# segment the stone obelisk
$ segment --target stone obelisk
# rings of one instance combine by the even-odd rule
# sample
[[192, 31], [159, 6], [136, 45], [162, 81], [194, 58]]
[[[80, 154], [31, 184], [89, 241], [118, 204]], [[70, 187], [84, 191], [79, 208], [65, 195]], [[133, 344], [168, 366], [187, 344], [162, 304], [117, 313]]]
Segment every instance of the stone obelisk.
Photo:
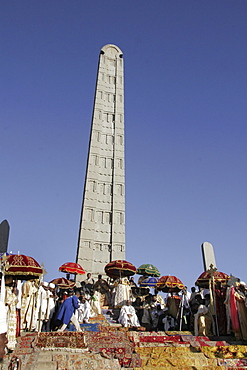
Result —
[[[125, 259], [125, 180], [124, 157], [124, 88], [123, 55], [121, 50], [115, 45], [108, 44], [102, 48], [100, 52], [93, 113], [86, 174], [79, 233], [77, 255], [76, 261], [88, 272], [92, 273], [93, 278], [99, 274], [104, 274], [104, 266], [112, 260]], [[86, 277], [78, 275], [76, 280], [80, 281]]]

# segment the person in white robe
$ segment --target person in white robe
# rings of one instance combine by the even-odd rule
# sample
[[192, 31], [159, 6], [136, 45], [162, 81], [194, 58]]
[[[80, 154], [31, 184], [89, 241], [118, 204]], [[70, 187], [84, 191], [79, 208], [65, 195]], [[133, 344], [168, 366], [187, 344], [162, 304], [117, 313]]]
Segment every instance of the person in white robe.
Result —
[[135, 309], [131, 304], [130, 300], [127, 300], [126, 305], [122, 306], [120, 313], [119, 319], [118, 320], [120, 324], [125, 327], [139, 327], [140, 325], [138, 318], [136, 314]]
[[[8, 341], [7, 338], [7, 314], [6, 307], [3, 301], [0, 300], [0, 362], [2, 362], [3, 358], [5, 354], [5, 349]], [[0, 365], [1, 368], [1, 363]]]
[[90, 299], [90, 303], [92, 311], [92, 316], [97, 316], [101, 314], [100, 297], [100, 293], [96, 291], [94, 291], [94, 292]]
[[201, 303], [198, 308], [197, 312], [194, 316], [194, 335], [197, 336], [205, 336], [212, 335], [211, 327], [213, 322], [213, 319], [211, 314], [209, 310], [205, 305]]
[[42, 329], [43, 324], [48, 321], [49, 317], [49, 298], [48, 283], [43, 281], [39, 287], [37, 300], [36, 317], [36, 331], [40, 332]]
[[113, 292], [114, 296], [114, 300], [113, 304], [115, 308], [120, 308], [124, 305], [126, 305], [127, 300], [130, 300], [131, 289], [130, 284], [126, 276], [123, 278], [117, 279], [114, 283], [114, 290]]
[[84, 297], [81, 298], [81, 303], [79, 304], [78, 313], [78, 320], [79, 322], [88, 323], [91, 316], [91, 306], [88, 300]]
[[22, 293], [21, 320], [21, 328], [22, 332], [23, 330], [30, 331], [35, 330], [36, 326], [36, 305], [38, 289], [37, 284], [35, 281], [30, 280], [23, 283], [22, 288]]
[[55, 306], [57, 298], [55, 284], [51, 283], [49, 283], [47, 292], [48, 294], [48, 298], [46, 314], [46, 320], [44, 320], [42, 331], [49, 332], [51, 331], [52, 320], [55, 312]]

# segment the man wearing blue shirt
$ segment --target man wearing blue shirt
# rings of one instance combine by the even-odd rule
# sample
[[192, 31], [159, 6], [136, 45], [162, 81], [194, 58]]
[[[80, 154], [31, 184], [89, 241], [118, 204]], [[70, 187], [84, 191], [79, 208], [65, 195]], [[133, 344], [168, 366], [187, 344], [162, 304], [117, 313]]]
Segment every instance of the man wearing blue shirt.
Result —
[[57, 331], [64, 331], [70, 321], [75, 325], [76, 331], [82, 331], [80, 327], [80, 325], [75, 315], [75, 310], [78, 309], [79, 305], [79, 299], [80, 293], [78, 290], [76, 293], [69, 296], [62, 304], [59, 311], [57, 318], [59, 320], [63, 323], [59, 330]]

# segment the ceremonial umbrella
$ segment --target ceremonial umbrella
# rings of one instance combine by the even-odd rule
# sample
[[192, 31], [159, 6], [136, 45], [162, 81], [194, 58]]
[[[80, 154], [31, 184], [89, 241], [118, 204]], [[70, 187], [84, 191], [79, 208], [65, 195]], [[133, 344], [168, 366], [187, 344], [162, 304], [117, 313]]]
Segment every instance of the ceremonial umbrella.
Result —
[[64, 272], [70, 274], [70, 273], [75, 274], [85, 274], [85, 270], [82, 268], [80, 264], [72, 262], [67, 262], [65, 263], [59, 267], [59, 271]]
[[52, 283], [58, 286], [59, 288], [63, 289], [67, 289], [71, 288], [70, 289], [74, 288], [75, 284], [75, 282], [74, 282], [62, 277], [59, 278], [53, 279], [53, 280], [49, 282]]
[[22, 280], [35, 279], [40, 277], [43, 273], [43, 269], [33, 257], [31, 257], [24, 255], [13, 254], [7, 256], [5, 262], [4, 269], [4, 273], [6, 276], [11, 275], [16, 277], [17, 279]]
[[138, 267], [136, 273], [140, 275], [144, 275], [148, 276], [159, 277], [160, 275], [160, 273], [158, 269], [154, 265], [150, 264], [142, 264], [142, 265]]
[[156, 285], [159, 279], [157, 278], [159, 277], [147, 277], [146, 279], [142, 280], [141, 284], [140, 282], [140, 287], [145, 287], [156, 288]]
[[175, 276], [165, 275], [167, 276], [162, 276], [158, 281], [156, 285], [156, 288], [164, 292], [177, 292], [185, 288], [185, 287], [181, 280], [179, 279]]
[[209, 283], [210, 281], [214, 281], [214, 283], [221, 282], [222, 284], [226, 284], [229, 278], [231, 277], [227, 275], [228, 274], [215, 270], [217, 271], [213, 271], [207, 270], [200, 275], [195, 283], [195, 285], [199, 286], [200, 287], [209, 288]]
[[113, 278], [123, 277], [130, 276], [134, 275], [136, 272], [136, 267], [132, 264], [131, 263], [124, 260], [114, 260], [116, 261], [112, 261], [105, 266], [105, 271], [107, 275]]

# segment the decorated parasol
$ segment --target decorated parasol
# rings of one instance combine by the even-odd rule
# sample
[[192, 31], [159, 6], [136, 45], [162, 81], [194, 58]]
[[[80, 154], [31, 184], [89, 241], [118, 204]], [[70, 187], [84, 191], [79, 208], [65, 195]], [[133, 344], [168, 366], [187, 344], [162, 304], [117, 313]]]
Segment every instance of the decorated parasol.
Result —
[[140, 286], [141, 288], [144, 287], [156, 288], [156, 285], [159, 279], [158, 277], [147, 277], [146, 279], [142, 280], [142, 283], [141, 281]]
[[205, 288], [209, 288], [209, 283], [210, 281], [214, 281], [214, 283], [221, 282], [222, 284], [226, 284], [230, 277], [225, 273], [219, 271], [207, 270], [200, 275], [195, 283], [197, 286]]
[[131, 276], [135, 274], [136, 272], [136, 267], [132, 264], [131, 263], [124, 260], [116, 260], [108, 263], [105, 267], [105, 271], [108, 276], [114, 278]]
[[49, 282], [52, 283], [58, 286], [59, 288], [64, 289], [70, 289], [74, 288], [75, 284], [75, 282], [69, 280], [63, 277], [61, 277], [59, 278], [53, 279], [53, 280]]
[[21, 255], [15, 254], [14, 254], [6, 256], [4, 267], [4, 273], [6, 276], [11, 275], [16, 277], [17, 279], [21, 280], [25, 280], [39, 278], [43, 273], [43, 269], [33, 257], [28, 256], [20, 254]]
[[72, 262], [67, 262], [65, 263], [59, 267], [59, 271], [69, 274], [85, 274], [85, 271], [80, 264]]
[[177, 276], [165, 275], [167, 276], [162, 276], [158, 281], [156, 285], [156, 288], [164, 292], [177, 292], [185, 288], [185, 287], [181, 280], [176, 277]]
[[158, 269], [154, 265], [150, 264], [142, 264], [142, 265], [138, 267], [136, 273], [140, 275], [151, 276], [156, 277], [160, 277], [160, 273]]

